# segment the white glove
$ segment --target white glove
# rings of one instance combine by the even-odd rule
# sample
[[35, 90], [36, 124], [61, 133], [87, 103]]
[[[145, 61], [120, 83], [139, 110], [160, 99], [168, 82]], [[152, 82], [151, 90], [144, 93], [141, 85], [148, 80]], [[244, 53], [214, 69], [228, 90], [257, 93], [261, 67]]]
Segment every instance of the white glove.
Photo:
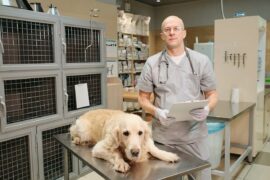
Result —
[[203, 108], [194, 109], [190, 111], [190, 114], [194, 120], [198, 121], [202, 121], [206, 119], [209, 114], [209, 107], [208, 105]]
[[159, 120], [161, 124], [166, 126], [170, 124], [168, 117], [168, 115], [169, 111], [167, 109], [163, 109], [157, 108], [155, 110], [155, 117]]

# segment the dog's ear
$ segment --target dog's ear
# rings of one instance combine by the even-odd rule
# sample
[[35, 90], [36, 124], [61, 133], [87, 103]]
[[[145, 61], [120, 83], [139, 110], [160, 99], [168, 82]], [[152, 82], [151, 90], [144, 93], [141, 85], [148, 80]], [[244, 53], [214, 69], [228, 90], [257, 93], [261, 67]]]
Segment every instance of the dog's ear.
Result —
[[119, 147], [120, 143], [120, 128], [121, 127], [117, 126], [112, 130], [112, 138], [113, 136], [115, 146], [117, 146], [117, 149]]
[[146, 123], [148, 122], [142, 121], [144, 129], [144, 143], [148, 143], [147, 142], [151, 137], [152, 135], [151, 130], [148, 124]]

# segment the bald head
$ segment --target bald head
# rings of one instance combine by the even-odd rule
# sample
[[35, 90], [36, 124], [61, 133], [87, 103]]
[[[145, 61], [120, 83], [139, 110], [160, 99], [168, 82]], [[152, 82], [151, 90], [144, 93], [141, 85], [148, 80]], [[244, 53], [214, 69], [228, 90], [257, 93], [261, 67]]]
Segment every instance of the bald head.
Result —
[[163, 30], [167, 23], [172, 22], [173, 21], [178, 23], [176, 24], [180, 24], [179, 25], [183, 30], [184, 28], [184, 24], [182, 20], [183, 19], [178, 18], [180, 17], [174, 16], [168, 16], [168, 17], [164, 19], [161, 25], [161, 30]]

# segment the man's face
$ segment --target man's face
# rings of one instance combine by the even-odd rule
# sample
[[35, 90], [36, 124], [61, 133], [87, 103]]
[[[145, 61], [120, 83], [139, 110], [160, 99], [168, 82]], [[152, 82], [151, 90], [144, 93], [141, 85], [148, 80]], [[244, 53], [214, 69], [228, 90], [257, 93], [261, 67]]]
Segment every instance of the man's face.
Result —
[[162, 29], [161, 36], [162, 40], [166, 43], [167, 48], [171, 49], [172, 48], [176, 48], [181, 47], [183, 43], [183, 39], [185, 38], [186, 34], [186, 32], [181, 25], [181, 23], [179, 19], [175, 18], [170, 18], [166, 20], [165, 19]]

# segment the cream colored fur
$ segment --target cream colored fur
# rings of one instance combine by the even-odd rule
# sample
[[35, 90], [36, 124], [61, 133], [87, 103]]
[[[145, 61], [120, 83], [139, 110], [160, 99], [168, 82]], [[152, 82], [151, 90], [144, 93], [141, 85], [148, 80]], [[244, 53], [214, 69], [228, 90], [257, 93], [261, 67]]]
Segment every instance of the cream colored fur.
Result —
[[116, 171], [127, 172], [130, 167], [129, 162], [140, 162], [149, 159], [149, 154], [161, 160], [169, 162], [174, 162], [179, 160], [179, 158], [176, 154], [158, 149], [155, 145], [151, 137], [151, 132], [146, 122], [142, 120], [139, 116], [122, 112], [123, 111], [99, 109], [100, 110], [93, 110], [86, 113], [77, 119], [75, 124], [70, 128], [70, 132], [73, 143], [78, 145], [95, 144], [92, 151], [92, 156], [109, 161], [113, 166]]

